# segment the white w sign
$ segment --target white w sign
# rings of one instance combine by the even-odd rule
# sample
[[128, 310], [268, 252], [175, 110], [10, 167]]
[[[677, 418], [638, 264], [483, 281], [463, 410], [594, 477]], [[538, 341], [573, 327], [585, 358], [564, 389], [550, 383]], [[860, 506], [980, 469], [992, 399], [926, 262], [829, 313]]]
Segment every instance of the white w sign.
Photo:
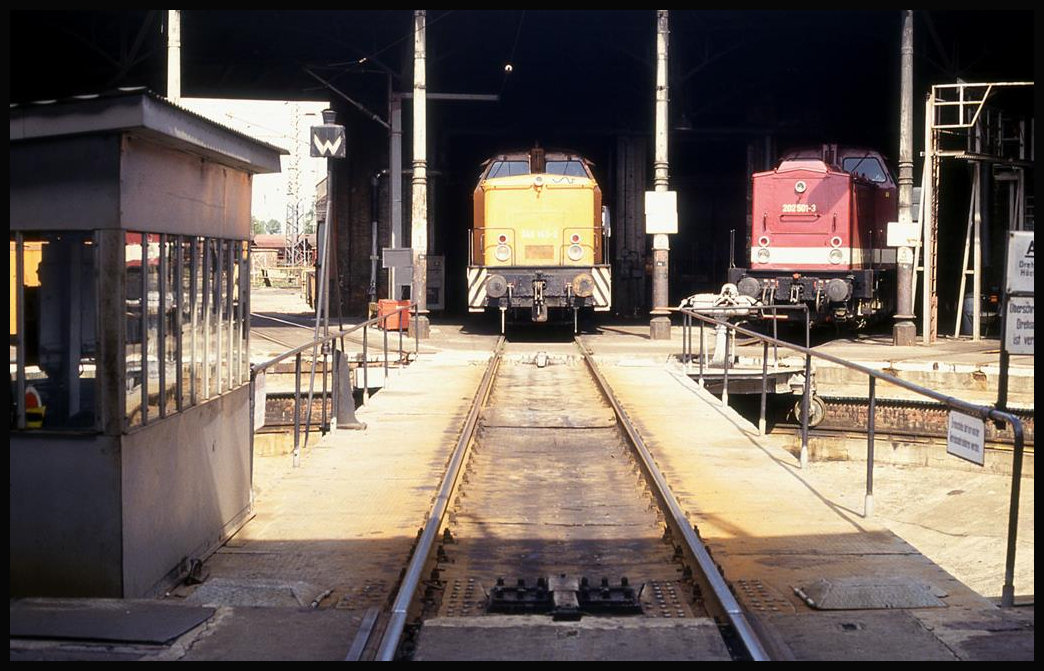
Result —
[[344, 158], [346, 154], [346, 145], [345, 130], [343, 126], [334, 124], [315, 126], [311, 128], [310, 156], [314, 157], [335, 158]]

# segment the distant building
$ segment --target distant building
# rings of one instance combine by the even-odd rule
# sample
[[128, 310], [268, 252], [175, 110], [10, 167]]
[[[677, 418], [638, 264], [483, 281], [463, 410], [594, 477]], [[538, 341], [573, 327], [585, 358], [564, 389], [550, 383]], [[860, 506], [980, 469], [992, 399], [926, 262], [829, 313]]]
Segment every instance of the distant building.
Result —
[[[270, 268], [287, 265], [289, 241], [285, 235], [279, 234], [255, 234], [251, 240], [251, 251], [254, 269]], [[316, 238], [315, 234], [307, 234], [299, 236], [298, 244], [302, 252], [305, 266], [312, 266], [315, 262]]]

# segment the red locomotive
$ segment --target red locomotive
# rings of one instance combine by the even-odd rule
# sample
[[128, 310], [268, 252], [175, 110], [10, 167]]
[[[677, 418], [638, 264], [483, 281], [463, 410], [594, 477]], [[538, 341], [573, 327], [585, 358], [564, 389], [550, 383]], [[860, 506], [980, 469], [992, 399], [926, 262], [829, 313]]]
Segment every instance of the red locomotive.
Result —
[[[752, 175], [752, 212], [748, 243], [750, 267], [730, 267], [727, 280], [761, 305], [807, 304], [812, 324], [834, 323], [861, 327], [894, 314], [896, 283], [896, 250], [885, 246], [887, 223], [897, 219], [897, 184], [882, 155], [876, 151], [827, 144], [817, 148], [786, 151], [775, 169]], [[779, 319], [804, 319], [793, 311], [780, 311]]]

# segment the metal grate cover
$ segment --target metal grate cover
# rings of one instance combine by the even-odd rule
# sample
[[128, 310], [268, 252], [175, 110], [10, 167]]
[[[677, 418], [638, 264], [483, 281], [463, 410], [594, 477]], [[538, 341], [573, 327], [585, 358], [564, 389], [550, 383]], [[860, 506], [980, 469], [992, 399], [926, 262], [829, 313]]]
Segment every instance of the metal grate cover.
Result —
[[946, 595], [919, 581], [903, 578], [858, 578], [821, 579], [808, 585], [794, 588], [795, 593], [805, 601], [810, 607], [822, 610], [911, 608], [928, 607], [941, 607], [947, 605], [938, 597]]

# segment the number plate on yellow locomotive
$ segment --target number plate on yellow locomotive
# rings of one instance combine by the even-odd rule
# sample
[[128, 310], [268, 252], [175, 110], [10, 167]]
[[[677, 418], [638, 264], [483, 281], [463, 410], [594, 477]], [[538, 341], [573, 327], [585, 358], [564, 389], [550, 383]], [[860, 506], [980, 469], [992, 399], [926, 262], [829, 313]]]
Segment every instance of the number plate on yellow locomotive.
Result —
[[554, 247], [551, 245], [526, 245], [524, 248], [524, 258], [528, 261], [554, 261]]

